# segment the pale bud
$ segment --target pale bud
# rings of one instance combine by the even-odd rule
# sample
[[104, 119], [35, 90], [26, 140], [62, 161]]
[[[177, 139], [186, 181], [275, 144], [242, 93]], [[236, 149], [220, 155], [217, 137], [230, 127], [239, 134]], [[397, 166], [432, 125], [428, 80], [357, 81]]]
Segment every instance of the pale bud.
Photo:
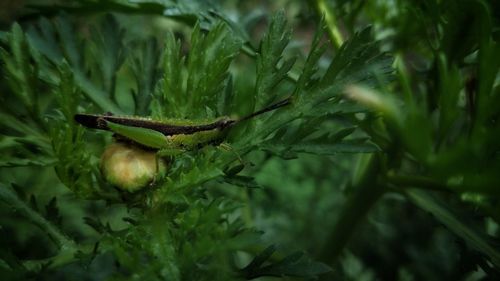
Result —
[[162, 174], [166, 172], [167, 165], [164, 159], [156, 157], [156, 151], [147, 150], [131, 144], [117, 142], [107, 146], [101, 157], [101, 171], [106, 181], [125, 191], [132, 192], [139, 190], [147, 186]]

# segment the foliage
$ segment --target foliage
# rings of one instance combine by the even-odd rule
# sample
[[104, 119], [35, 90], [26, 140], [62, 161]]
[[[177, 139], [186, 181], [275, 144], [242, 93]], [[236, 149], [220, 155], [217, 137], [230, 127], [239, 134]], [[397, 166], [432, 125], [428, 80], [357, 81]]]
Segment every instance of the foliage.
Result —
[[[443, 1], [428, 0], [416, 5], [406, 1], [280, 1], [276, 4], [232, 1], [85, 1], [54, 4], [48, 1], [11, 8], [18, 21], [6, 23], [0, 37], [0, 129], [0, 227], [4, 240], [0, 244], [0, 269], [6, 279], [145, 280], [229, 280], [279, 278], [286, 280], [330, 279], [365, 280], [493, 280], [499, 276], [500, 254], [497, 248], [499, 213], [499, 131], [500, 61], [498, 4], [477, 0]], [[236, 125], [220, 146], [208, 145], [172, 158], [167, 174], [137, 193], [119, 191], [101, 177], [98, 160], [107, 143], [113, 142], [109, 133], [87, 130], [73, 122], [73, 115], [80, 112], [137, 115], [163, 119], [206, 120], [222, 116], [244, 116], [287, 98], [291, 104]]]

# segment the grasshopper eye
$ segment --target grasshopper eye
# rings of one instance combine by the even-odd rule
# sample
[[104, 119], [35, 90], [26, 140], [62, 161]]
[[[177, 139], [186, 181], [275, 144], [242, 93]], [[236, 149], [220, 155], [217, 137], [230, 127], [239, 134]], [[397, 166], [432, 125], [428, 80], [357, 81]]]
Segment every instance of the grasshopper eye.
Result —
[[107, 129], [107, 121], [103, 118], [99, 118], [95, 121], [97, 121], [97, 127], [100, 128]]
[[158, 177], [166, 172], [167, 166], [165, 160], [156, 156], [156, 152], [143, 149], [134, 145], [130, 145], [126, 143], [118, 142], [107, 146], [101, 158], [101, 171], [106, 181], [123, 190], [130, 192], [135, 192], [147, 186]]
[[228, 118], [229, 117], [225, 117], [219, 120], [220, 124], [220, 128], [223, 129], [227, 128], [233, 125], [236, 121], [236, 120]]

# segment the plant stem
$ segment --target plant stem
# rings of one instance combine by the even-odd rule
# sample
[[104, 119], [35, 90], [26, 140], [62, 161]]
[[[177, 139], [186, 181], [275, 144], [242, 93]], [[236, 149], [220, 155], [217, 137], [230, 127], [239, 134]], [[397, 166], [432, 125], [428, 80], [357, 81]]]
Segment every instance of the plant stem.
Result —
[[363, 167], [359, 179], [354, 179], [352, 188], [353, 192], [345, 204], [337, 220], [334, 225], [333, 230], [327, 237], [326, 244], [320, 254], [320, 259], [325, 262], [333, 266], [342, 252], [351, 237], [360, 223], [365, 217], [368, 212], [371, 208], [383, 194], [385, 190], [382, 185], [377, 183], [377, 176], [379, 173], [380, 167], [379, 163], [380, 159], [378, 154], [367, 155], [366, 162]]
[[327, 31], [331, 41], [335, 49], [339, 49], [342, 44], [346, 41], [344, 40], [343, 36], [338, 28], [337, 20], [334, 14], [330, 9], [325, 1], [326, 0], [315, 0], [313, 4], [316, 11], [320, 16], [323, 16], [327, 26]]

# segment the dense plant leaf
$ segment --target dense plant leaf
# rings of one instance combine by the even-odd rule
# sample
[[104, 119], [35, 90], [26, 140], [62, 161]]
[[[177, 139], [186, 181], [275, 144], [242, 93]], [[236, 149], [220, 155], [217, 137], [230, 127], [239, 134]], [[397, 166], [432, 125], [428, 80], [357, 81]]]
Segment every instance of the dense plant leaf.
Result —
[[457, 235], [463, 239], [474, 248], [483, 253], [486, 254], [493, 264], [497, 267], [499, 267], [500, 257], [500, 252], [498, 252], [494, 246], [490, 245], [487, 238], [479, 233], [474, 229], [462, 222], [449, 210], [441, 203], [423, 192], [415, 190], [411, 190], [407, 192], [410, 199], [421, 208], [429, 212], [436, 217], [436, 218]]
[[[498, 185], [500, 66], [498, 36], [498, 3], [478, 0], [427, 0], [417, 5], [408, 1], [289, 1], [282, 7], [276, 2], [104, 0], [69, 1], [55, 5], [45, 0], [23, 7], [22, 2], [10, 1], [0, 4], [0, 158], [0, 234], [0, 270], [4, 279], [220, 280], [251, 279], [267, 276], [284, 279], [365, 280], [498, 280], [499, 260], [497, 249], [499, 216]], [[235, 120], [277, 102], [283, 107], [235, 124], [215, 141], [165, 159], [165, 174], [158, 175], [138, 192], [125, 192], [104, 181], [99, 170], [99, 156], [112, 139], [112, 133], [85, 129], [73, 121], [76, 112], [130, 114], [192, 125], [224, 116]]]
[[257, 76], [255, 92], [257, 99], [256, 107], [261, 108], [275, 98], [274, 96], [268, 96], [273, 93], [276, 86], [286, 78], [288, 73], [295, 63], [295, 58], [283, 59], [283, 53], [290, 40], [291, 35], [291, 31], [287, 26], [286, 20], [283, 11], [279, 11], [272, 19], [267, 32], [260, 44], [259, 50], [257, 54]]
[[184, 118], [213, 118], [217, 113], [217, 102], [226, 84], [227, 72], [231, 62], [238, 53], [241, 46], [241, 41], [233, 35], [225, 24], [221, 22], [213, 27], [206, 35], [202, 33], [199, 25], [195, 25], [191, 39], [191, 52], [186, 59], [180, 52], [180, 42], [175, 39], [173, 34], [167, 35], [165, 57], [164, 56], [165, 70], [163, 79], [159, 82], [155, 91], [155, 107], [153, 111], [153, 116]]
[[271, 257], [271, 256], [276, 250], [276, 246], [269, 246], [252, 260], [246, 267], [242, 269], [242, 273], [245, 278], [249, 280], [264, 276], [270, 276], [281, 277], [285, 276], [302, 277], [312, 278], [320, 274], [324, 274], [332, 270], [323, 263], [314, 262], [305, 257], [303, 252], [299, 252], [293, 253], [278, 261], [268, 264], [267, 262]]

